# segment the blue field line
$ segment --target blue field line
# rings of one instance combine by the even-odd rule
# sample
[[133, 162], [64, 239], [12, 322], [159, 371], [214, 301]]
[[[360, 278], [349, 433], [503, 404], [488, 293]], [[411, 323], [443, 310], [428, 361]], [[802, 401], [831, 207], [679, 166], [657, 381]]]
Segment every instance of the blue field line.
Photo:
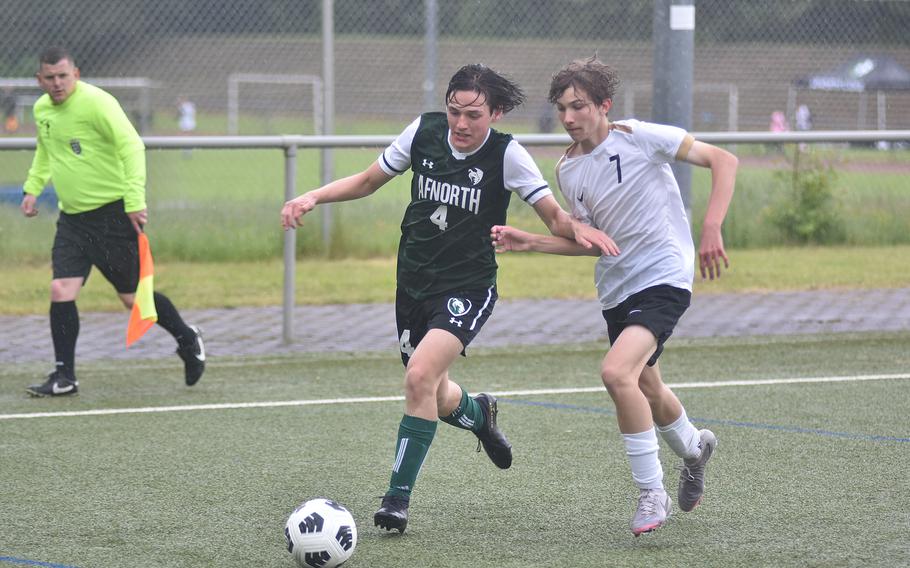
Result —
[[[698, 424], [730, 426], [790, 433], [813, 434], [821, 436], [866, 441], [887, 442], [910, 443], [910, 438], [834, 431], [830, 430], [792, 426], [788, 426], [732, 420], [690, 417], [691, 421]], [[529, 401], [510, 398], [499, 398], [498, 403], [514, 404], [543, 407], [551, 409], [568, 410], [610, 415], [616, 415], [615, 410], [608, 408], [583, 406], [559, 403]]]
[[78, 568], [74, 566], [54, 563], [39, 561], [25, 559], [5, 556], [0, 556], [0, 562], [4, 562], [23, 565], [44, 567], [51, 568]]

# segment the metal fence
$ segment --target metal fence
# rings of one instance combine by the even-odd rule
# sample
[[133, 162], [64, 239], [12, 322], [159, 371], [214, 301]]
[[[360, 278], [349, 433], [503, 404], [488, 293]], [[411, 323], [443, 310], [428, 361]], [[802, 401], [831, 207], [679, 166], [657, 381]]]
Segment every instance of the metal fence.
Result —
[[[547, 131], [554, 126], [545, 95], [550, 75], [567, 61], [596, 53], [619, 71], [623, 84], [615, 102], [616, 114], [650, 118], [654, 0], [611, 2], [596, 0], [216, 0], [142, 2], [138, 0], [0, 0], [3, 17], [0, 55], [0, 92], [21, 118], [18, 133], [30, 134], [29, 107], [38, 91], [14, 82], [34, 75], [36, 54], [49, 45], [62, 44], [73, 50], [84, 76], [145, 79], [150, 88], [111, 87], [147, 134], [178, 134], [178, 100], [191, 100], [199, 111], [196, 134], [310, 134], [323, 127], [315, 118], [324, 103], [333, 107], [338, 121], [327, 126], [336, 133], [393, 132], [427, 106], [440, 106], [447, 79], [462, 63], [483, 62], [512, 76], [528, 91], [528, 103], [514, 114], [531, 131]], [[813, 129], [907, 129], [910, 125], [910, 2], [893, 0], [698, 0], [696, 7], [692, 130], [705, 131], [768, 130], [773, 111], [784, 112], [791, 129], [797, 127], [797, 109], [804, 105], [811, 111]], [[302, 77], [330, 79], [331, 98], [321, 102], [312, 85], [293, 80]], [[231, 92], [231, 76], [269, 76], [269, 81], [250, 81]], [[867, 83], [870, 73], [889, 75], [887, 82]], [[238, 114], [228, 119], [232, 93]]]
[[[366, 136], [271, 136], [147, 137], [143, 140], [149, 150], [229, 149], [236, 150], [262, 149], [281, 150], [284, 155], [283, 199], [288, 200], [297, 195], [298, 161], [298, 151], [303, 149], [354, 148], [369, 146], [386, 146], [395, 138], [387, 135], [370, 135]], [[893, 142], [910, 140], [910, 130], [877, 131], [830, 131], [777, 133], [773, 132], [749, 132], [693, 133], [698, 139], [715, 144], [746, 144], [824, 143], [850, 142], [854, 143]], [[285, 231], [283, 238], [283, 282], [282, 339], [286, 345], [294, 342], [294, 313], [296, 286], [296, 231]], [[550, 146], [564, 147], [571, 141], [567, 135], [549, 134], [528, 134], [516, 136], [523, 145], [543, 147]], [[36, 142], [33, 138], [0, 139], [0, 155], [5, 150], [34, 150]]]

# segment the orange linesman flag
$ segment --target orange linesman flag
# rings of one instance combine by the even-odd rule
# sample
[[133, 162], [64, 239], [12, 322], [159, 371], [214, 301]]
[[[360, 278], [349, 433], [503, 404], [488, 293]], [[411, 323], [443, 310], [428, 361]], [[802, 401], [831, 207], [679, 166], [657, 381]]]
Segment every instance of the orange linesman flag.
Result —
[[139, 260], [139, 281], [132, 308], [126, 334], [126, 343], [127, 347], [131, 346], [134, 342], [143, 336], [158, 319], [154, 301], [153, 272], [153, 261], [147, 236], [141, 232], [138, 236]]

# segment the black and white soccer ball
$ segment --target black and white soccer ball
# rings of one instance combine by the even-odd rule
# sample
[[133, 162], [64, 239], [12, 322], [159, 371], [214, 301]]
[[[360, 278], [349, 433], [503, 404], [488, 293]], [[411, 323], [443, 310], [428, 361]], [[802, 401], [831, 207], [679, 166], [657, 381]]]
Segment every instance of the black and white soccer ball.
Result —
[[286, 522], [285, 533], [288, 549], [299, 566], [317, 568], [333, 568], [341, 565], [351, 557], [355, 549], [357, 541], [357, 530], [353, 517], [347, 508], [330, 499], [316, 498], [300, 504], [291, 514]]

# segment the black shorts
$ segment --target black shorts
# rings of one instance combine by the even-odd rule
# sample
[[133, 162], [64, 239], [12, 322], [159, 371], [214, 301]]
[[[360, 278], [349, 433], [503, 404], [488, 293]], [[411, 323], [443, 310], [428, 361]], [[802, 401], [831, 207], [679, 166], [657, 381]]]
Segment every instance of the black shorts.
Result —
[[659, 285], [642, 290], [634, 294], [613, 308], [601, 312], [607, 324], [610, 343], [612, 345], [626, 327], [633, 325], [645, 326], [657, 339], [657, 349], [647, 363], [648, 366], [653, 366], [662, 352], [665, 343], [671, 335], [675, 326], [690, 304], [691, 293], [687, 290], [668, 285]]
[[119, 293], [129, 294], [136, 292], [139, 276], [138, 243], [137, 235], [129, 218], [124, 211], [124, 202], [120, 200], [87, 212], [74, 214], [60, 213], [52, 251], [53, 279], [77, 277], [87, 278], [94, 264]]
[[419, 343], [430, 329], [443, 329], [455, 335], [465, 348], [471, 343], [491, 314], [498, 296], [495, 286], [485, 289], [477, 289], [454, 292], [428, 298], [424, 300], [417, 300], [400, 289], [396, 290], [396, 319], [402, 362], [407, 366], [410, 356]]

